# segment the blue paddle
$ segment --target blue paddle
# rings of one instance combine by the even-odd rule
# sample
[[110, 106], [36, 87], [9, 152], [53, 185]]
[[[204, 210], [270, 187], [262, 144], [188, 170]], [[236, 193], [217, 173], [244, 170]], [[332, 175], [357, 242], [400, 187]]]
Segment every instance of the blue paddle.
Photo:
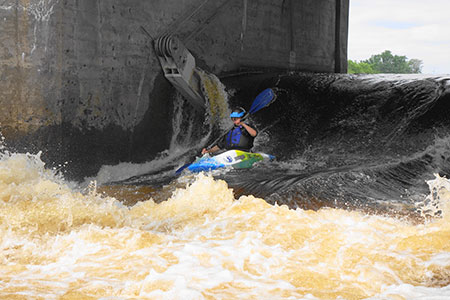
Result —
[[248, 114], [252, 114], [269, 105], [276, 99], [276, 97], [272, 89], [268, 88], [260, 93], [255, 99], [252, 104]]
[[[241, 120], [245, 120], [249, 115], [254, 113], [265, 107], [269, 106], [270, 104], [276, 100], [276, 96], [272, 89], [268, 87], [268, 89], [263, 90], [254, 100], [249, 111], [247, 113]], [[208, 150], [218, 142], [227, 134], [229, 130], [227, 130], [227, 131], [207, 147]], [[188, 163], [177, 169], [175, 173], [178, 174], [180, 173], [192, 163]], [[231, 131], [232, 127], [230, 127]]]

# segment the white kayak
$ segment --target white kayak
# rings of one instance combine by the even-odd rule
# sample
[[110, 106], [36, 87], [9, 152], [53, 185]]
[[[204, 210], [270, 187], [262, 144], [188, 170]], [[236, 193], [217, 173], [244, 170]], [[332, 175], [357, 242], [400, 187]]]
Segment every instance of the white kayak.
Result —
[[253, 164], [259, 161], [268, 160], [266, 161], [272, 160], [275, 158], [273, 155], [262, 153], [255, 153], [247, 152], [239, 150], [229, 150], [225, 152], [215, 156], [211, 156], [207, 154], [199, 158], [187, 167], [188, 170], [192, 172], [208, 171], [223, 168], [230, 167], [236, 169], [242, 169], [251, 168]]

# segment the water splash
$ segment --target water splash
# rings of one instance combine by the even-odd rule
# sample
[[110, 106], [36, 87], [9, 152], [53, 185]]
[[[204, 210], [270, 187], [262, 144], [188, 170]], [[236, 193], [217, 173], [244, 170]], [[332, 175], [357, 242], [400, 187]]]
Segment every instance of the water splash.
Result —
[[[99, 185], [111, 182], [123, 181], [130, 178], [151, 173], [161, 178], [163, 173], [168, 176], [173, 175], [175, 169], [186, 163], [184, 154], [194, 151], [200, 155], [201, 146], [206, 144], [211, 136], [216, 131], [215, 128], [222, 132], [230, 126], [229, 116], [228, 97], [225, 87], [215, 75], [202, 72], [201, 75], [204, 94], [207, 99], [207, 107], [203, 124], [205, 130], [199, 130], [195, 120], [198, 116], [192, 112], [192, 108], [187, 103], [180, 93], [176, 93], [173, 99], [174, 106], [172, 116], [172, 134], [169, 148], [159, 154], [156, 158], [151, 161], [143, 163], [122, 163], [112, 166], [102, 166], [97, 175], [93, 178], [88, 178], [84, 181], [88, 182], [95, 179]], [[164, 172], [157, 172], [163, 170], [164, 168]], [[142, 179], [148, 179], [148, 176]]]
[[186, 153], [188, 149], [191, 149], [193, 145], [204, 144], [207, 140], [211, 132], [211, 127], [208, 128], [208, 134], [200, 138], [200, 141], [198, 141], [198, 133], [196, 129], [195, 122], [195, 114], [191, 113], [190, 106], [180, 93], [176, 93], [176, 96], [174, 100], [174, 106], [172, 122], [172, 129], [173, 131], [170, 144], [169, 151], [171, 153], [180, 153], [178, 152]]
[[225, 90], [225, 87], [215, 75], [210, 73], [200, 72], [201, 78], [203, 93], [207, 99], [208, 112], [209, 112], [208, 118], [211, 125], [218, 121], [219, 128], [222, 130], [228, 129], [230, 125], [229, 118], [230, 110], [228, 106], [228, 95]]
[[439, 176], [439, 174], [435, 174], [435, 179], [427, 181], [428, 186], [429, 184], [430, 193], [424, 200], [416, 203], [417, 209], [422, 217], [427, 220], [433, 220], [438, 217], [444, 217], [443, 214], [450, 214], [450, 181], [447, 179]]
[[5, 152], [6, 148], [6, 145], [5, 138], [1, 132], [0, 133], [0, 153], [1, 153]]
[[[183, 297], [189, 299], [228, 298], [253, 299], [412, 299], [432, 295], [438, 299], [446, 299], [450, 294], [450, 256], [448, 207], [443, 209], [442, 216], [421, 224], [413, 224], [398, 219], [339, 209], [293, 210], [285, 206], [270, 205], [262, 199], [247, 195], [236, 199], [226, 182], [199, 173], [185, 187], [177, 189], [167, 200], [157, 205], [151, 198], [126, 208], [115, 199], [97, 194], [95, 187], [85, 192], [70, 188], [65, 181], [46, 168], [38, 156], [18, 154], [11, 154], [0, 159], [0, 281], [0, 298], [23, 296], [30, 298], [63, 299], [80, 299], [114, 297], [120, 299], [175, 299]], [[450, 199], [450, 182], [443, 177], [434, 182], [440, 202], [446, 204]]]

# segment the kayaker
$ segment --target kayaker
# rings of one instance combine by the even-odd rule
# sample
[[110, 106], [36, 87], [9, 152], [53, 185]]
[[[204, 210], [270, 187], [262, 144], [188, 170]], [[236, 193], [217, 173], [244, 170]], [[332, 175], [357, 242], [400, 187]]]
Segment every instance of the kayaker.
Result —
[[246, 124], [242, 119], [246, 112], [242, 107], [237, 107], [231, 112], [230, 117], [233, 123], [233, 128], [215, 145], [209, 149], [203, 148], [201, 153], [204, 154], [209, 153], [213, 153], [222, 149], [230, 150], [234, 149], [246, 151], [250, 151], [253, 146], [253, 141], [257, 134], [256, 128], [255, 130], [252, 125]]

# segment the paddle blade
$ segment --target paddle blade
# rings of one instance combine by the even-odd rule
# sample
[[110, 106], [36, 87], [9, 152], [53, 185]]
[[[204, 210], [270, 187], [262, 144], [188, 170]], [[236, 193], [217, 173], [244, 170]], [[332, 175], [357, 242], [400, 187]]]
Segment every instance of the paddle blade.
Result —
[[188, 163], [184, 165], [176, 170], [175, 173], [176, 174], [178, 175], [179, 174], [185, 169], [191, 165], [193, 163]]
[[255, 99], [253, 102], [248, 114], [252, 114], [267, 106], [272, 102], [274, 101], [276, 96], [275, 95], [272, 89], [268, 88], [260, 93]]

